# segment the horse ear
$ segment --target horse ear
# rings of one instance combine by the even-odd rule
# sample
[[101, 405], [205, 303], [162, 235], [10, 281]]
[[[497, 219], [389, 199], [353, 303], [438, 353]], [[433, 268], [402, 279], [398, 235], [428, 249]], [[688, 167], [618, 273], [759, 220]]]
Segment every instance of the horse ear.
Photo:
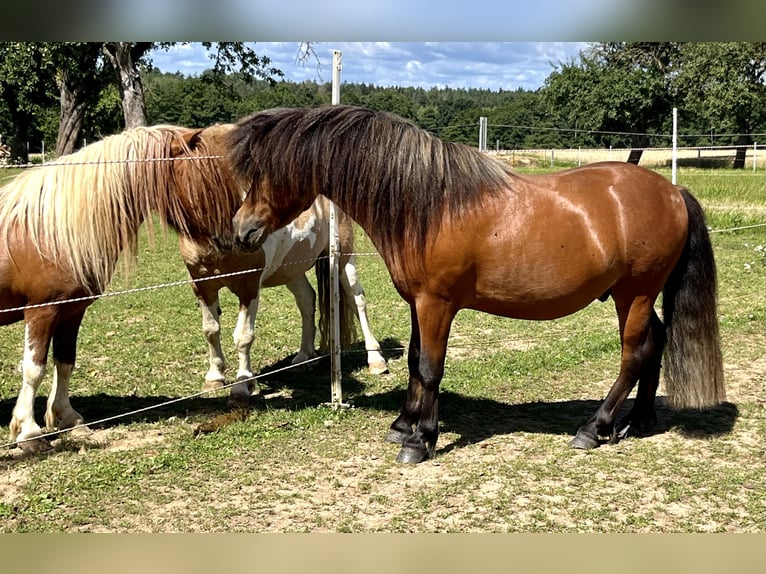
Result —
[[194, 150], [201, 140], [202, 129], [190, 129], [183, 132], [179, 137], [172, 140], [170, 149], [171, 157], [177, 157], [184, 154], [188, 150]]

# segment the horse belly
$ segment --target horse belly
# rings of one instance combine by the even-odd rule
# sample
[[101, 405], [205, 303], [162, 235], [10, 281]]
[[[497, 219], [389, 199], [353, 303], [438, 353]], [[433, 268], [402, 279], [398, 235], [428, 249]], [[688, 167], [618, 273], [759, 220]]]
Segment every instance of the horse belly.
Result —
[[549, 267], [550, 274], [542, 278], [538, 272], [527, 275], [517, 273], [509, 276], [505, 281], [484, 282], [479, 278], [475, 295], [475, 300], [469, 307], [488, 313], [519, 319], [536, 320], [547, 320], [559, 318], [577, 312], [607, 293], [616, 280], [615, 273], [607, 271], [591, 274], [575, 274], [570, 271], [566, 273], [553, 272]]
[[[89, 294], [87, 290], [69, 275], [40, 257], [34, 249], [13, 249], [13, 256], [8, 255], [11, 249], [0, 249], [0, 325], [8, 325], [25, 319], [24, 311], [19, 308], [29, 305], [38, 305], [51, 302], [83, 297]], [[87, 300], [77, 305], [87, 307], [93, 300]], [[5, 309], [19, 309], [10, 311]]]

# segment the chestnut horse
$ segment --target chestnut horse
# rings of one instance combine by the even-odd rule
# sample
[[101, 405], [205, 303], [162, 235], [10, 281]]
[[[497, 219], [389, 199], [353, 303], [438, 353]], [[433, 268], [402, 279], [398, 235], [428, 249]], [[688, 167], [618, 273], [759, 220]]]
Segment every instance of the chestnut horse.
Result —
[[[607, 162], [545, 175], [520, 175], [470, 146], [445, 142], [396, 115], [350, 106], [326, 106], [317, 108], [267, 110], [240, 120], [232, 132], [230, 162], [251, 187], [233, 221], [239, 241], [251, 249], [302, 211], [321, 193], [331, 199], [364, 229], [383, 258], [397, 291], [409, 303], [412, 328], [408, 354], [409, 382], [403, 407], [386, 438], [402, 445], [396, 460], [415, 464], [433, 455], [438, 437], [438, 398], [451, 322], [462, 307], [525, 320], [548, 320], [574, 313], [595, 300], [614, 299], [622, 347], [619, 374], [595, 415], [577, 430], [570, 446], [587, 449], [597, 447], [605, 436], [614, 442], [626, 434], [645, 432], [656, 420], [654, 405], [663, 354], [668, 401], [675, 407], [703, 408], [725, 400], [716, 306], [716, 269], [703, 211], [691, 194], [656, 173], [629, 163]], [[615, 425], [620, 408], [637, 382], [635, 403], [622, 425]], [[653, 304], [662, 292], [663, 320], [659, 318]]]
[[[121, 254], [128, 268], [134, 263], [140, 224], [153, 225], [151, 214], [157, 214], [161, 226], [169, 226], [188, 237], [212, 236], [231, 239], [231, 217], [242, 202], [242, 188], [222, 168], [220, 156], [214, 156], [201, 131], [172, 126], [139, 127], [106, 138], [49, 164], [27, 170], [0, 189], [0, 326], [25, 320], [25, 336], [21, 387], [10, 423], [10, 439], [29, 452], [51, 448], [34, 416], [33, 405], [37, 390], [44, 376], [51, 342], [54, 362], [53, 382], [45, 413], [45, 424], [51, 429], [65, 430], [83, 424], [82, 416], [72, 408], [69, 397], [69, 383], [75, 363], [77, 337], [86, 308], [107, 288]], [[188, 160], [166, 161], [179, 155]]]
[[[230, 387], [229, 403], [236, 407], [246, 407], [252, 392], [258, 393], [251, 367], [250, 352], [254, 338], [254, 323], [258, 307], [261, 288], [285, 285], [294, 296], [302, 318], [302, 331], [300, 349], [291, 362], [297, 364], [317, 356], [315, 350], [316, 326], [315, 322], [316, 294], [305, 274], [312, 266], [316, 267], [320, 317], [320, 350], [327, 350], [329, 335], [329, 213], [330, 203], [326, 198], [320, 197], [296, 219], [270, 236], [262, 246], [253, 252], [221, 247], [215, 237], [208, 241], [180, 236], [180, 248], [183, 259], [192, 278], [192, 288], [201, 305], [203, 330], [209, 348], [209, 366], [203, 390], [221, 388], [225, 383], [225, 361], [221, 345], [219, 291], [224, 286], [239, 298], [239, 313], [233, 337], [238, 353], [237, 382]], [[363, 332], [369, 372], [376, 375], [387, 372], [386, 361], [380, 353], [380, 346], [369, 327], [364, 290], [357, 277], [354, 255], [353, 221], [337, 208], [340, 249], [340, 319], [341, 347], [345, 348], [355, 339], [354, 316], [358, 318]], [[252, 273], [230, 275], [248, 269], [256, 271]]]

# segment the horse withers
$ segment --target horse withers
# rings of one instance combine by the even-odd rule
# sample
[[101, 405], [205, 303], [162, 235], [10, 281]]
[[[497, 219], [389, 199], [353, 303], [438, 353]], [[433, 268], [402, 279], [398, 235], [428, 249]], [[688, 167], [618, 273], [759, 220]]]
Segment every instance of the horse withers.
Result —
[[[451, 323], [459, 309], [468, 308], [502, 316], [532, 320], [550, 320], [576, 312], [595, 300], [612, 298], [618, 317], [621, 347], [618, 377], [594, 416], [578, 429], [570, 446], [589, 449], [631, 433], [643, 434], [656, 421], [654, 406], [663, 355], [666, 390], [671, 406], [702, 408], [725, 400], [717, 314], [716, 273], [713, 251], [701, 206], [689, 192], [650, 170], [627, 163], [606, 162], [544, 175], [521, 175], [472, 147], [443, 141], [410, 122], [391, 114], [342, 105], [311, 108], [279, 108], [256, 113], [237, 122], [231, 137], [230, 163], [250, 189], [234, 220], [238, 240], [252, 249], [306, 208], [321, 194], [331, 199], [363, 228], [384, 260], [396, 289], [410, 306], [411, 334], [408, 355], [409, 381], [402, 411], [392, 424], [386, 439], [402, 445], [397, 460], [415, 464], [433, 455], [438, 437], [438, 399]], [[615, 423], [621, 406], [638, 383], [634, 406], [620, 426]], [[662, 321], [653, 307], [661, 292], [663, 296]]]

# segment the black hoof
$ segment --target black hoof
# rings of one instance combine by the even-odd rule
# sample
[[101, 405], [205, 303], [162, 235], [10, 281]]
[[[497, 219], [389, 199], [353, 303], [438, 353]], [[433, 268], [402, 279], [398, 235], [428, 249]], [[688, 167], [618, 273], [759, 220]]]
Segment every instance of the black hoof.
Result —
[[652, 413], [651, 415], [640, 417], [629, 416], [624, 419], [612, 437], [611, 442], [615, 443], [627, 437], [641, 437], [650, 436], [655, 428], [657, 423], [657, 417]]
[[408, 437], [411, 436], [412, 432], [407, 433], [394, 429], [390, 429], [386, 437], [386, 442], [398, 444], [403, 444]]
[[418, 449], [410, 447], [402, 447], [395, 460], [400, 463], [411, 464], [416, 464], [422, 462], [428, 458], [427, 453], [424, 449]]
[[599, 442], [595, 438], [579, 433], [570, 441], [569, 446], [572, 448], [587, 450], [594, 449], [599, 446]]

